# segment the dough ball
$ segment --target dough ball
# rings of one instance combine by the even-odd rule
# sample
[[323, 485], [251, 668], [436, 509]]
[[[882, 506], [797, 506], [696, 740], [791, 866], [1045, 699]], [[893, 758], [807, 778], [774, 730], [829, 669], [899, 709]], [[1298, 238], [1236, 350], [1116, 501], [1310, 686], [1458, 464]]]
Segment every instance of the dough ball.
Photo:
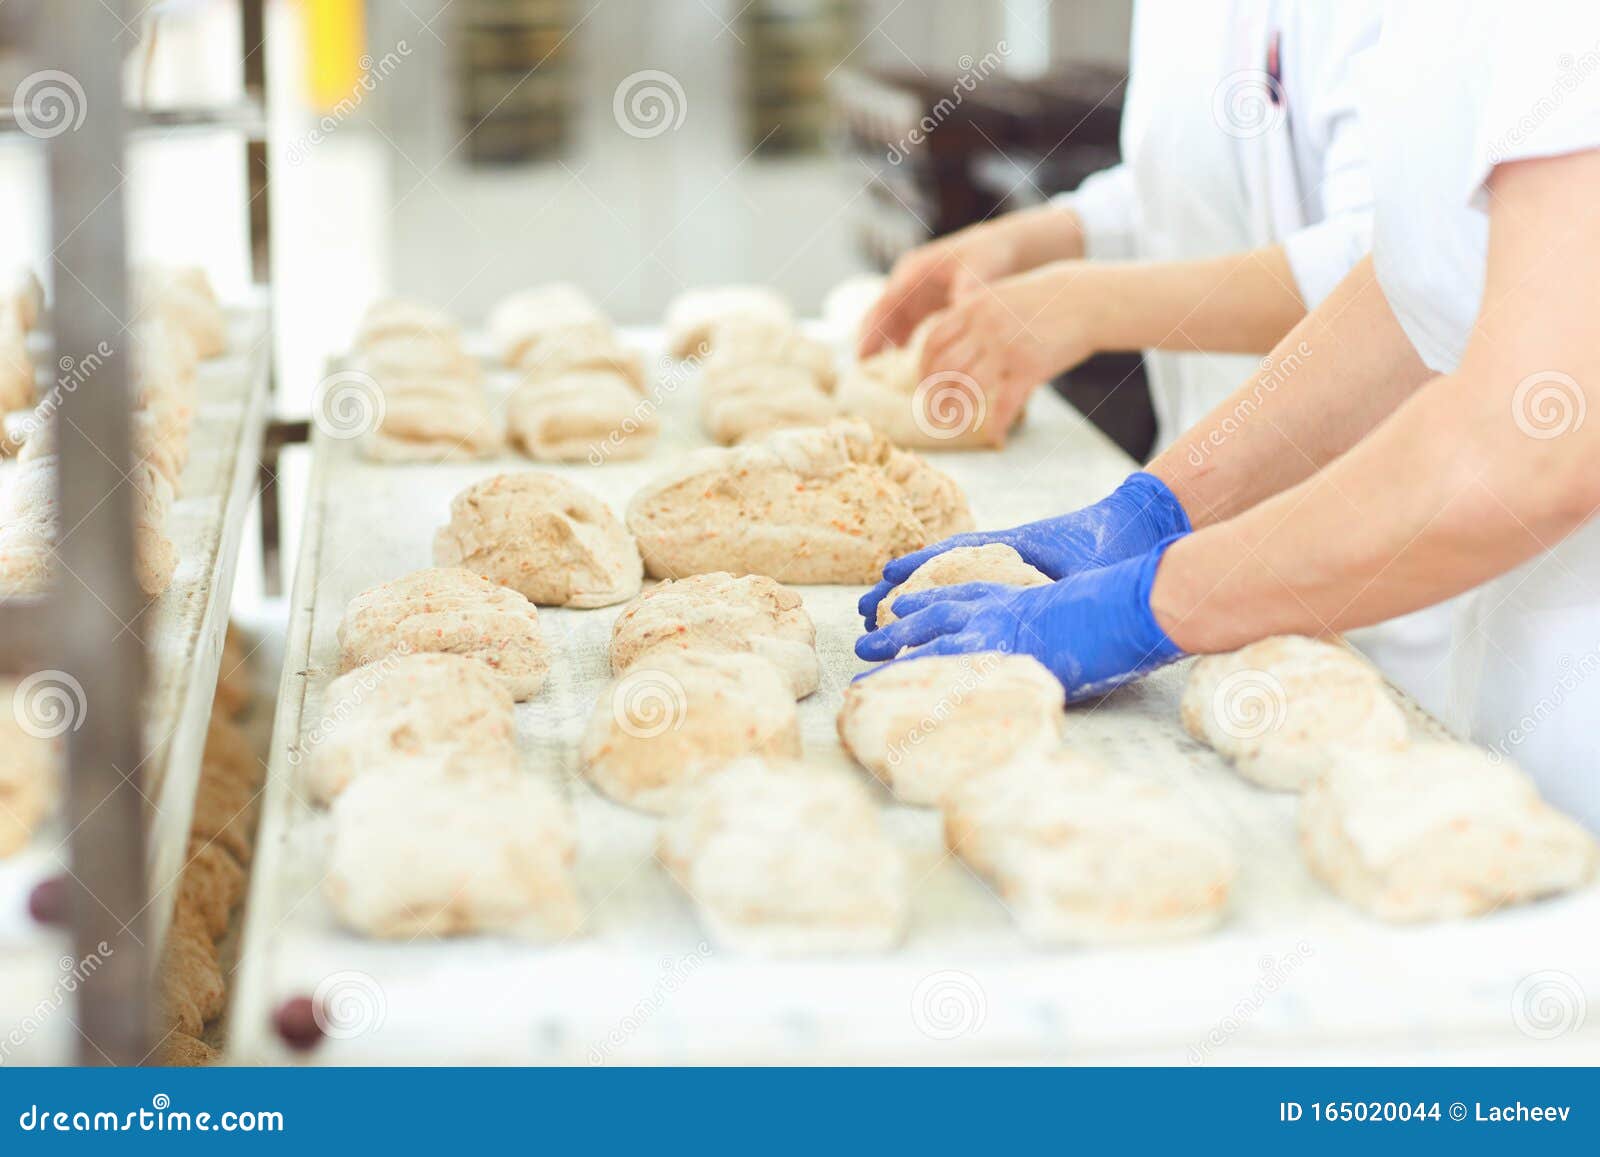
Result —
[[490, 667], [462, 654], [422, 653], [390, 656], [342, 675], [329, 683], [304, 744], [307, 789], [313, 800], [326, 804], [362, 775], [380, 774], [412, 757], [427, 756], [455, 770], [487, 769], [509, 773], [518, 765], [512, 695]]
[[1170, 938], [1206, 931], [1222, 919], [1237, 869], [1232, 848], [1192, 814], [1176, 790], [1107, 772], [1080, 755], [1060, 751], [1030, 753], [956, 787], [945, 799], [946, 844], [993, 885], [1027, 939], [1041, 944], [1110, 943]]
[[0, 414], [28, 409], [34, 404], [36, 385], [35, 367], [26, 340], [26, 333], [15, 325], [0, 324]]
[[603, 335], [586, 327], [574, 330], [558, 331], [542, 339], [534, 346], [525, 351], [517, 365], [527, 381], [540, 381], [582, 372], [603, 371], [620, 377], [636, 394], [643, 395], [649, 379], [643, 357], [639, 352], [623, 344], [608, 330]]
[[201, 360], [216, 357], [227, 352], [228, 340], [226, 316], [205, 271], [197, 267], [173, 267], [149, 266], [137, 272], [135, 282], [141, 313], [163, 319], [187, 335]]
[[591, 608], [611, 605], [633, 597], [640, 590], [643, 566], [632, 538], [610, 509], [588, 492], [553, 475], [529, 472], [499, 475], [464, 489], [452, 501], [450, 522], [435, 535], [434, 556], [437, 566], [461, 566], [521, 593], [536, 604]]
[[546, 782], [528, 774], [448, 776], [434, 759], [413, 759], [383, 775], [359, 778], [336, 799], [331, 810], [332, 840], [324, 893], [341, 925], [372, 937], [407, 939], [478, 933], [501, 933], [537, 939], [563, 938], [577, 931], [583, 919], [571, 872], [575, 856], [574, 820], [567, 805]]
[[0, 592], [12, 597], [45, 594], [50, 587], [54, 559], [53, 530], [49, 524], [36, 520], [27, 519], [7, 522], [0, 519]]
[[692, 289], [682, 292], [670, 302], [664, 320], [668, 352], [675, 358], [703, 357], [714, 350], [713, 334], [716, 329], [741, 322], [747, 322], [788, 329], [793, 328], [794, 318], [789, 304], [773, 290], [757, 285], [731, 285], [722, 287]]
[[696, 904], [706, 925], [720, 945], [741, 952], [774, 955], [886, 951], [902, 939], [909, 906], [908, 875], [903, 855], [884, 833], [873, 801], [856, 781], [839, 772], [788, 762], [745, 759], [713, 778], [683, 811], [662, 825], [658, 855]]
[[849, 685], [837, 721], [840, 739], [851, 755], [909, 804], [938, 805], [947, 793], [969, 778], [1025, 752], [1058, 746], [1062, 737], [1065, 697], [1061, 683], [1033, 658], [988, 652], [973, 655], [928, 657], [888, 665]]
[[463, 655], [488, 665], [518, 702], [532, 697], [543, 685], [550, 664], [536, 609], [523, 595], [459, 568], [429, 568], [372, 588], [351, 599], [338, 629], [341, 671], [346, 671], [399, 654], [438, 652]]
[[1000, 584], [1026, 588], [1048, 585], [1052, 580], [1023, 559], [1014, 548], [998, 542], [980, 546], [955, 548], [935, 556], [922, 564], [900, 585], [890, 590], [879, 603], [876, 625], [881, 628], [895, 621], [897, 617], [892, 609], [894, 601], [901, 595], [923, 590], [975, 582]]
[[56, 742], [36, 736], [22, 726], [22, 721], [29, 717], [30, 709], [17, 703], [18, 683], [0, 679], [0, 859], [12, 855], [27, 845], [35, 831], [55, 805], [58, 783], [58, 748]]
[[703, 375], [700, 397], [700, 419], [705, 432], [716, 441], [727, 446], [781, 429], [824, 425], [837, 415], [833, 400], [817, 387], [810, 373], [794, 366], [759, 364], [732, 366], [718, 371], [715, 377]]
[[426, 333], [392, 335], [362, 349], [351, 367], [368, 375], [383, 385], [386, 390], [402, 390], [405, 383], [413, 379], [450, 381], [463, 386], [482, 386], [482, 371], [479, 363], [457, 343]]
[[742, 755], [797, 756], [802, 750], [792, 686], [772, 663], [753, 654], [690, 651], [660, 654], [634, 666], [602, 692], [580, 747], [581, 764], [591, 781], [614, 800], [648, 811], [664, 813], [679, 805], [689, 789]]
[[715, 571], [767, 575], [789, 583], [871, 583], [889, 560], [973, 527], [970, 510], [957, 484], [917, 456], [896, 449], [858, 422], [836, 422], [826, 427], [780, 431], [754, 444], [692, 452], [673, 470], [636, 493], [626, 517], [652, 577], [674, 577]]
[[191, 839], [188, 850], [188, 858], [177, 892], [176, 910], [201, 925], [213, 939], [220, 939], [227, 931], [232, 910], [243, 897], [247, 881], [245, 868], [217, 843]]
[[488, 319], [489, 333], [498, 357], [507, 366], [520, 366], [528, 359], [539, 360], [547, 343], [579, 340], [606, 341], [612, 336], [611, 324], [599, 307], [580, 289], [570, 284], [556, 283], [515, 293], [500, 302], [491, 312]]
[[365, 313], [360, 321], [354, 343], [357, 348], [368, 348], [382, 344], [392, 339], [422, 336], [459, 348], [462, 344], [460, 328], [456, 321], [446, 313], [431, 306], [404, 298], [387, 298], [374, 303]]
[[1298, 636], [1280, 636], [1266, 639], [1229, 654], [1203, 657], [1192, 666], [1179, 707], [1184, 730], [1232, 761], [1236, 770], [1248, 780], [1273, 790], [1300, 791], [1314, 781], [1341, 751], [1389, 751], [1405, 746], [1408, 725], [1379, 674], [1362, 656], [1347, 647]]
[[783, 673], [796, 699], [810, 695], [818, 686], [820, 671], [815, 645], [815, 627], [799, 595], [769, 578], [757, 575], [737, 577], [723, 571], [666, 581], [646, 591], [625, 608], [614, 624], [610, 651], [612, 671], [619, 676], [664, 654], [687, 652], [752, 653], [768, 660]]
[[184, 1010], [178, 1026], [184, 1031], [197, 1036], [204, 1024], [221, 1015], [226, 1005], [226, 989], [217, 945], [201, 921], [192, 915], [178, 912], [167, 933], [161, 968], [163, 986], [167, 993], [169, 1006]]
[[922, 449], [990, 448], [996, 444], [992, 416], [995, 400], [994, 392], [964, 373], [935, 371], [925, 375], [921, 371], [926, 327], [921, 327], [905, 346], [888, 348], [858, 364], [842, 375], [835, 394], [841, 413], [864, 420], [898, 446]]
[[752, 366], [784, 366], [803, 372], [815, 388], [825, 394], [831, 393], [836, 383], [837, 375], [834, 351], [825, 343], [808, 337], [789, 324], [777, 325], [758, 319], [735, 317], [715, 325], [712, 337], [713, 349], [706, 359], [702, 376], [703, 388], [715, 389], [720, 375], [726, 371]]
[[221, 1052], [205, 1042], [178, 1029], [167, 1033], [160, 1045], [160, 1065], [168, 1067], [201, 1067], [217, 1063], [221, 1058]]
[[383, 395], [379, 423], [361, 437], [362, 452], [372, 460], [390, 462], [438, 462], [470, 460], [496, 456], [504, 447], [500, 420], [492, 413], [482, 386], [455, 378], [422, 376], [386, 379], [380, 387]]
[[638, 393], [628, 380], [607, 369], [573, 370], [518, 386], [508, 404], [508, 423], [512, 444], [537, 461], [603, 463], [609, 460], [625, 460], [643, 456], [653, 447], [660, 428], [655, 404]]
[[1506, 905], [1575, 889], [1593, 877], [1596, 864], [1595, 840], [1582, 826], [1543, 801], [1531, 781], [1519, 770], [1466, 743], [1422, 743], [1402, 751], [1373, 750], [1346, 752], [1304, 792], [1300, 809], [1301, 846], [1311, 869], [1345, 900], [1383, 920], [1404, 922], [1446, 919], [1485, 914]]

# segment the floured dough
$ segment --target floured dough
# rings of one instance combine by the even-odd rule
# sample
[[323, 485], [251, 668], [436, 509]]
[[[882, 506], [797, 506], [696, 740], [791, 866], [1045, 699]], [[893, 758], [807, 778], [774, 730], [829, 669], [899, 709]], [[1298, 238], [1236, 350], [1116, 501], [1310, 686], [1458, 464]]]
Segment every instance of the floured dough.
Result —
[[525, 351], [517, 366], [527, 381], [538, 381], [578, 372], [603, 371], [618, 376], [633, 390], [642, 395], [646, 389], [648, 374], [643, 357], [638, 351], [624, 344], [608, 329], [605, 333], [587, 327], [574, 330], [558, 330], [545, 336], [534, 346]]
[[651, 451], [659, 431], [655, 405], [637, 391], [630, 381], [610, 369], [577, 369], [520, 384], [511, 395], [507, 415], [511, 443], [537, 461], [564, 462], [622, 460], [636, 458]]
[[[177, 436], [163, 430], [156, 414], [144, 408], [131, 413], [131, 431], [136, 464], [147, 465], [161, 476], [174, 495], [178, 492], [183, 470], [189, 460], [188, 436]], [[57, 456], [55, 424], [46, 416], [37, 416], [26, 439], [15, 457], [22, 462]]]
[[359, 324], [354, 344], [360, 348], [370, 348], [398, 338], [427, 337], [460, 349], [461, 335], [459, 324], [451, 316], [429, 305], [403, 298], [391, 298], [378, 301], [368, 308]]
[[1530, 780], [1512, 765], [1495, 762], [1486, 752], [1464, 743], [1422, 743], [1401, 751], [1346, 752], [1304, 792], [1300, 813], [1301, 844], [1309, 865], [1340, 897], [1384, 920], [1402, 922], [1444, 919], [1484, 914], [1506, 905], [1575, 889], [1593, 876], [1596, 864], [1595, 840], [1581, 825], [1545, 803]]
[[381, 774], [413, 757], [428, 756], [453, 769], [510, 772], [518, 766], [512, 694], [489, 667], [471, 658], [449, 653], [419, 653], [393, 657], [352, 670], [331, 681], [304, 744], [305, 785], [313, 801], [326, 804], [361, 775]]
[[909, 906], [908, 874], [903, 854], [884, 833], [873, 801], [857, 782], [836, 771], [786, 761], [741, 760], [710, 781], [683, 812], [662, 825], [658, 855], [694, 901], [718, 944], [737, 951], [771, 955], [885, 951], [902, 939]]
[[947, 793], [966, 780], [1025, 752], [1056, 747], [1062, 740], [1065, 698], [1061, 683], [1032, 657], [986, 652], [972, 655], [928, 657], [892, 664], [850, 684], [837, 720], [838, 734], [847, 751], [907, 803], [938, 805]]
[[22, 727], [26, 709], [15, 703], [18, 683], [0, 679], [0, 859], [12, 855], [25, 846], [54, 804], [57, 792], [57, 744], [34, 735]]
[[142, 313], [164, 319], [182, 331], [190, 338], [199, 357], [206, 360], [227, 352], [228, 340], [226, 316], [205, 271], [198, 267], [147, 266], [138, 271], [135, 278], [137, 295]]
[[1407, 726], [1403, 713], [1393, 701], [1380, 674], [1363, 657], [1346, 647], [1299, 636], [1276, 636], [1231, 653], [1201, 658], [1191, 669], [1179, 707], [1184, 730], [1230, 759], [1241, 776], [1274, 790], [1300, 791], [1321, 774], [1339, 752], [1394, 750], [1406, 744]]
[[995, 400], [991, 392], [968, 375], [952, 372], [921, 373], [925, 329], [920, 329], [905, 346], [889, 348], [862, 361], [842, 375], [835, 394], [841, 413], [864, 420], [897, 445], [908, 448], [957, 449], [994, 445], [992, 414]]
[[515, 293], [500, 302], [489, 314], [488, 328], [497, 356], [505, 365], [520, 366], [529, 358], [538, 360], [546, 343], [588, 339], [603, 341], [611, 336], [611, 324], [599, 307], [580, 289], [570, 284], [556, 283]]
[[720, 443], [731, 444], [778, 429], [824, 424], [837, 414], [831, 395], [836, 380], [832, 349], [789, 328], [746, 318], [735, 318], [712, 326], [712, 350], [699, 377], [701, 420], [708, 434]]
[[668, 351], [675, 358], [703, 357], [714, 349], [714, 330], [729, 323], [750, 322], [785, 329], [793, 328], [794, 315], [788, 303], [775, 291], [759, 285], [731, 285], [686, 290], [670, 301], [664, 321]]
[[518, 702], [532, 697], [543, 686], [549, 664], [547, 648], [541, 633], [536, 608], [523, 595], [460, 568], [427, 568], [366, 590], [350, 601], [338, 629], [341, 671], [346, 671], [399, 654], [434, 652], [463, 655], [488, 665]]
[[493, 457], [503, 450], [501, 423], [491, 410], [483, 387], [475, 381], [450, 377], [418, 376], [378, 379], [383, 398], [380, 420], [362, 436], [361, 447], [368, 459], [389, 462], [445, 462]]
[[1014, 548], [999, 542], [979, 546], [954, 548], [931, 558], [918, 567], [904, 582], [889, 591], [879, 603], [876, 623], [881, 628], [896, 620], [892, 602], [900, 596], [918, 591], [969, 583], [991, 583], [1025, 588], [1048, 585], [1052, 580], [1023, 559]]
[[742, 755], [799, 756], [801, 746], [792, 686], [772, 663], [753, 654], [690, 651], [660, 654], [637, 664], [602, 691], [579, 750], [586, 776], [614, 800], [648, 811], [665, 813], [680, 805], [691, 788]]
[[624, 609], [614, 624], [610, 650], [612, 671], [618, 676], [663, 654], [688, 651], [755, 654], [768, 660], [782, 672], [797, 699], [811, 694], [818, 686], [820, 671], [815, 645], [815, 627], [799, 595], [769, 578], [756, 575], [736, 577], [723, 571], [664, 582], [646, 591]]
[[637, 548], [625, 528], [605, 504], [586, 491], [549, 473], [502, 474], [466, 488], [451, 501], [451, 520], [435, 536], [434, 557], [438, 566], [461, 566], [521, 593], [536, 604], [594, 608], [625, 601], [639, 592], [643, 571]]
[[825, 427], [776, 432], [761, 441], [727, 449], [707, 449], [690, 453], [678, 467], [635, 494], [626, 518], [652, 577], [674, 577], [716, 571], [763, 574], [791, 583], [871, 583], [889, 560], [973, 527], [970, 510], [957, 484], [917, 456], [896, 449], [859, 422], [837, 422]]
[[561, 938], [577, 932], [583, 917], [571, 872], [575, 856], [574, 820], [565, 801], [543, 780], [527, 774], [452, 776], [426, 757], [353, 782], [333, 803], [331, 847], [324, 894], [340, 922], [358, 933], [387, 939], [497, 932], [538, 939]]
[[227, 930], [232, 910], [243, 898], [247, 881], [246, 870], [234, 857], [218, 844], [201, 839], [191, 839], [187, 852], [188, 857], [180, 881], [176, 904], [179, 912], [187, 913], [203, 926], [213, 939], [220, 939]]
[[35, 367], [27, 345], [26, 332], [16, 322], [0, 315], [0, 414], [27, 409], [33, 405], [36, 387]]
[[1060, 751], [1025, 755], [956, 788], [944, 799], [947, 846], [993, 883], [1001, 899], [1027, 939], [1044, 944], [1125, 942], [1175, 937], [1206, 931], [1221, 920], [1237, 870], [1233, 849], [1192, 814], [1177, 791], [1106, 771], [1081, 755]]

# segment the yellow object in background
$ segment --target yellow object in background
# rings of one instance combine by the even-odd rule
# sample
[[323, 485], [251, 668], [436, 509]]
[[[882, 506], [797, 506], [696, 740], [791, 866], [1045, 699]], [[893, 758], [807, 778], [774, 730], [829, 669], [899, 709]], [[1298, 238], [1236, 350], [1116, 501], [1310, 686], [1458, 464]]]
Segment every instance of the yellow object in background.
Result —
[[305, 74], [309, 78], [310, 98], [318, 112], [328, 112], [348, 97], [363, 75], [362, 57], [365, 50], [365, 0], [301, 0], [308, 58]]

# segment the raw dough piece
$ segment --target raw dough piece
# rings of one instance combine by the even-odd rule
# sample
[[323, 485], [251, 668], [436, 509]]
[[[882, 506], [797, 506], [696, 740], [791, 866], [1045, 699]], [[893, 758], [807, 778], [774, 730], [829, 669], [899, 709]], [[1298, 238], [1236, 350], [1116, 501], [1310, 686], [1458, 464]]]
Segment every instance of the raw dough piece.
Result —
[[18, 682], [0, 680], [0, 858], [8, 857], [26, 846], [34, 832], [54, 805], [57, 780], [57, 744], [29, 733], [20, 723], [30, 709], [16, 704]]
[[201, 359], [207, 359], [225, 354], [228, 342], [226, 316], [205, 271], [197, 267], [167, 267], [151, 266], [138, 271], [135, 281], [142, 312], [164, 319], [188, 335]]
[[550, 377], [527, 381], [517, 387], [509, 399], [507, 416], [511, 442], [534, 460], [556, 462], [622, 460], [640, 457], [652, 449], [660, 428], [654, 405], [638, 393], [629, 380], [608, 369], [577, 369]]
[[703, 357], [714, 349], [714, 330], [731, 322], [745, 321], [788, 329], [793, 327], [793, 313], [787, 302], [774, 291], [759, 285], [733, 285], [721, 287], [692, 289], [682, 292], [670, 302], [664, 320], [668, 352], [675, 358]]
[[0, 308], [26, 332], [30, 332], [35, 328], [44, 307], [44, 288], [32, 268], [22, 267], [15, 271], [0, 301]]
[[226, 1002], [226, 992], [217, 945], [198, 918], [179, 913], [168, 930], [162, 965], [162, 979], [170, 1005], [183, 1009], [178, 1023], [180, 1028], [191, 1035], [198, 1035], [204, 1023], [213, 1020], [222, 1013]]
[[1513, 765], [1495, 762], [1485, 751], [1463, 743], [1423, 743], [1401, 751], [1359, 751], [1341, 755], [1322, 777], [1307, 787], [1300, 809], [1301, 845], [1309, 865], [1340, 897], [1381, 919], [1398, 922], [1437, 920], [1484, 914], [1506, 905], [1575, 889], [1593, 877], [1596, 864], [1595, 840], [1583, 827], [1542, 800], [1532, 782]]
[[706, 358], [702, 376], [703, 388], [716, 390], [719, 376], [726, 372], [752, 366], [785, 366], [804, 372], [816, 389], [825, 394], [831, 393], [837, 380], [834, 351], [826, 344], [806, 336], [788, 324], [778, 325], [741, 316], [714, 325], [712, 337], [714, 349]]
[[373, 461], [400, 462], [446, 462], [494, 457], [504, 449], [501, 423], [491, 411], [483, 388], [475, 382], [444, 376], [437, 377], [417, 376], [379, 379], [383, 397], [381, 421], [362, 437], [362, 452]]
[[191, 829], [191, 837], [215, 844], [242, 865], [248, 865], [253, 855], [256, 819], [259, 809], [259, 791], [255, 783], [238, 766], [207, 760], [202, 766], [202, 773], [195, 799]]
[[531, 357], [537, 360], [547, 342], [562, 342], [584, 338], [602, 341], [611, 337], [611, 324], [599, 307], [581, 290], [570, 284], [556, 283], [515, 293], [500, 302], [488, 316], [488, 329], [498, 357], [505, 365], [518, 366]]
[[1210, 929], [1221, 920], [1237, 870], [1233, 849], [1187, 810], [1178, 791], [1107, 772], [1080, 755], [1060, 751], [1027, 754], [957, 787], [944, 800], [947, 845], [992, 882], [1026, 938], [1042, 944], [1123, 942], [1184, 936]]
[[756, 575], [736, 577], [723, 571], [666, 581], [646, 591], [624, 609], [614, 624], [610, 649], [612, 671], [619, 676], [664, 654], [687, 651], [756, 654], [776, 665], [788, 681], [796, 700], [810, 695], [818, 686], [820, 671], [815, 645], [815, 627], [799, 595], [769, 578]]
[[751, 364], [721, 370], [715, 378], [703, 375], [700, 399], [700, 420], [707, 434], [720, 444], [731, 445], [781, 429], [824, 425], [836, 416], [837, 410], [830, 396], [818, 389], [811, 375], [801, 368], [783, 365]]
[[989, 416], [995, 399], [990, 391], [965, 374], [937, 372], [923, 376], [921, 369], [926, 328], [922, 327], [902, 347], [891, 347], [858, 363], [841, 377], [836, 393], [840, 413], [864, 419], [895, 444], [907, 448], [940, 449], [991, 448], [997, 443]]
[[243, 897], [247, 880], [245, 868], [219, 845], [192, 838], [188, 848], [188, 859], [180, 881], [177, 897], [177, 911], [189, 914], [202, 925], [213, 939], [220, 939], [227, 930], [232, 909]]
[[161, 1065], [167, 1067], [201, 1067], [215, 1063], [221, 1059], [221, 1053], [209, 1044], [193, 1036], [178, 1030], [172, 1030], [161, 1041]]
[[525, 774], [452, 776], [443, 773], [436, 760], [413, 759], [387, 773], [360, 778], [336, 798], [331, 811], [333, 834], [324, 893], [342, 925], [369, 936], [406, 939], [474, 933], [502, 933], [533, 938], [563, 938], [577, 931], [583, 919], [571, 872], [575, 856], [575, 824], [566, 802], [544, 780]]
[[351, 599], [337, 632], [342, 672], [398, 654], [437, 652], [465, 655], [488, 665], [518, 702], [532, 697], [542, 687], [548, 670], [548, 652], [540, 630], [536, 609], [524, 596], [460, 568], [427, 568], [372, 588]]
[[586, 491], [551, 474], [528, 472], [499, 475], [462, 490], [451, 502], [451, 521], [436, 534], [433, 555], [438, 566], [461, 566], [519, 592], [536, 604], [592, 608], [623, 602], [639, 592], [643, 569], [633, 540], [609, 508]]
[[938, 805], [951, 789], [1022, 753], [1059, 746], [1063, 732], [1065, 697], [1061, 683], [1032, 657], [989, 652], [962, 656], [935, 656], [889, 665], [849, 685], [836, 724], [845, 750], [909, 804]]
[[320, 713], [303, 746], [309, 756], [305, 784], [313, 801], [326, 804], [362, 775], [381, 774], [413, 757], [426, 756], [454, 769], [511, 772], [518, 766], [512, 694], [487, 666], [466, 656], [447, 653], [421, 653], [390, 657], [339, 676], [327, 685]]
[[458, 323], [446, 313], [431, 306], [404, 298], [387, 298], [370, 305], [359, 324], [354, 343], [357, 348], [372, 348], [396, 338], [425, 337], [461, 349], [461, 335]]
[[693, 452], [675, 469], [634, 495], [626, 516], [652, 577], [674, 577], [716, 571], [763, 574], [791, 583], [871, 583], [891, 559], [973, 527], [971, 513], [957, 484], [915, 455], [898, 450], [858, 422], [835, 422], [826, 427], [780, 431], [755, 444]]
[[580, 747], [580, 760], [588, 777], [612, 799], [650, 812], [667, 813], [680, 804], [692, 787], [743, 755], [799, 756], [801, 745], [792, 686], [771, 662], [752, 654], [689, 651], [659, 654], [634, 666], [602, 692]]
[[713, 778], [682, 813], [662, 825], [658, 855], [692, 898], [717, 942], [733, 950], [771, 955], [885, 951], [901, 940], [909, 907], [908, 875], [903, 855], [884, 833], [873, 801], [856, 781], [835, 771], [788, 762], [745, 759]]
[[14, 320], [8, 321], [0, 319], [0, 414], [29, 408], [35, 403], [36, 377], [33, 361], [27, 346], [26, 333]]
[[482, 386], [482, 371], [479, 363], [460, 346], [427, 334], [393, 335], [361, 350], [352, 363], [352, 368], [364, 372], [383, 385], [386, 391], [403, 389], [406, 382], [412, 379], [427, 381], [443, 379], [464, 386]]
[[889, 591], [880, 602], [876, 622], [880, 628], [896, 620], [891, 604], [901, 595], [923, 590], [969, 583], [990, 583], [1027, 588], [1048, 585], [1052, 580], [1023, 559], [1014, 548], [999, 542], [979, 546], [954, 548], [931, 558], [918, 567], [904, 582]]
[[[173, 436], [163, 431], [156, 416], [148, 410], [140, 409], [131, 413], [131, 430], [136, 464], [147, 465], [159, 475], [176, 497], [184, 468], [188, 460], [188, 441], [186, 436]], [[42, 411], [35, 415], [26, 439], [15, 457], [21, 462], [57, 456], [55, 426]]]
[[1234, 653], [1201, 658], [1192, 667], [1179, 705], [1184, 730], [1230, 759], [1241, 776], [1273, 790], [1300, 791], [1316, 779], [1342, 751], [1390, 751], [1404, 746], [1408, 731], [1403, 713], [1391, 698], [1380, 674], [1363, 657], [1347, 647], [1299, 636], [1277, 636], [1252, 644]]
[[647, 385], [647, 373], [643, 357], [639, 352], [624, 345], [608, 330], [604, 334], [586, 328], [553, 332], [525, 351], [517, 366], [527, 381], [540, 381], [582, 371], [605, 371], [621, 377], [632, 390], [642, 395]]

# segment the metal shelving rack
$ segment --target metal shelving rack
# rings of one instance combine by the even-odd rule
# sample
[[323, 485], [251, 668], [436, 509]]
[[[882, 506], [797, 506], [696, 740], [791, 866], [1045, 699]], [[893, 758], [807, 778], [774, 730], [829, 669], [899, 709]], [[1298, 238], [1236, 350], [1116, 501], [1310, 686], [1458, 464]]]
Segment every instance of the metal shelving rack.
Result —
[[[243, 517], [260, 453], [270, 381], [270, 307], [266, 302], [236, 329], [253, 348], [233, 369], [244, 375], [215, 424], [224, 461], [213, 463], [203, 573], [184, 597], [200, 599], [201, 608], [185, 616], [178, 654], [162, 657], [178, 673], [174, 691], [151, 677], [154, 622], [134, 577], [132, 510], [125, 466], [131, 462], [129, 363], [119, 319], [131, 316], [122, 189], [124, 144], [131, 133], [227, 132], [246, 140], [253, 280], [267, 284], [270, 231], [262, 0], [244, 0], [240, 7], [245, 90], [242, 101], [221, 108], [124, 109], [121, 50], [128, 28], [120, 0], [85, 5], [12, 4], [0, 10], [0, 35], [25, 48], [30, 65], [65, 72], [81, 89], [85, 112], [80, 125], [47, 138], [54, 296], [49, 321], [55, 355], [76, 357], [105, 343], [114, 351], [80, 388], [63, 392], [57, 412], [60, 519], [74, 530], [59, 543], [59, 571], [69, 576], [45, 599], [0, 601], [0, 675], [59, 670], [82, 687], [82, 717], [66, 737], [64, 818], [69, 856], [63, 917], [71, 933], [71, 962], [96, 961], [92, 973], [73, 986], [77, 1061], [93, 1065], [139, 1064], [149, 1059], [153, 1037], [152, 977], [183, 857], [166, 846], [186, 838], [205, 729], [226, 619]], [[149, 694], [158, 684], [173, 730], [146, 749]], [[58, 933], [40, 924], [36, 944], [55, 962]], [[10, 116], [0, 119], [0, 133], [25, 130]]]

